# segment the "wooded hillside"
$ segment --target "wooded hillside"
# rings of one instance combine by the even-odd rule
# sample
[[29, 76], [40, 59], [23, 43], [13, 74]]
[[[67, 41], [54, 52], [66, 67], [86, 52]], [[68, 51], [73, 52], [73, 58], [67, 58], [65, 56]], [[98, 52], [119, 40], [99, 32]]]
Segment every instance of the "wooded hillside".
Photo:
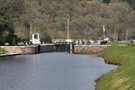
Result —
[[[13, 37], [18, 37], [22, 39], [29, 39], [30, 37], [30, 26], [32, 26], [31, 31], [31, 33], [38, 32], [40, 32], [42, 39], [46, 38], [46, 36], [50, 36], [52, 38], [66, 38], [67, 19], [70, 19], [70, 34], [71, 38], [88, 38], [95, 39], [102, 38], [103, 26], [104, 24], [106, 28], [106, 34], [111, 40], [116, 39], [117, 36], [119, 40], [123, 40], [131, 38], [135, 39], [135, 12], [134, 7], [135, 5], [134, 0], [103, 0], [94, 0], [89, 2], [85, 0], [1, 0], [0, 5], [0, 40], [2, 41], [4, 37], [12, 36]], [[11, 41], [13, 40], [8, 40]]]

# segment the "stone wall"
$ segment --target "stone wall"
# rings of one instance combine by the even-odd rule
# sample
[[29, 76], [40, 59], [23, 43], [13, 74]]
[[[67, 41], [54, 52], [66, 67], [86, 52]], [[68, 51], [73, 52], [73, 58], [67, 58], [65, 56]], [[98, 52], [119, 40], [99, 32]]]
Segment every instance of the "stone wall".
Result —
[[2, 46], [0, 47], [6, 50], [6, 51], [10, 53], [23, 54], [33, 54], [37, 52], [37, 50], [36, 46]]
[[83, 54], [97, 54], [101, 52], [103, 50], [109, 46], [110, 45], [75, 45], [74, 48], [74, 53]]
[[[10, 53], [21, 54], [34, 54], [40, 52], [38, 50], [38, 46], [0, 46], [0, 47], [4, 49], [8, 52]], [[49, 52], [54, 51], [54, 45], [45, 45], [40, 47], [40, 51], [41, 53], [45, 52]]]

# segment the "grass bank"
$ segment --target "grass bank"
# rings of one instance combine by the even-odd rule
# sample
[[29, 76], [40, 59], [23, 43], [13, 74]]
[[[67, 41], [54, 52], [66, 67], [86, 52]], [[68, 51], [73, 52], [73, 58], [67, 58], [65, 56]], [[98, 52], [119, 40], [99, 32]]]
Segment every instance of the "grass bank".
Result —
[[126, 46], [123, 44], [110, 44], [113, 45], [109, 47], [105, 49], [105, 50], [101, 52], [101, 56], [103, 56], [105, 58], [106, 62], [112, 63], [115, 64], [121, 64], [121, 66], [113, 70], [105, 75], [104, 75], [98, 79], [97, 80], [97, 90], [135, 90], [135, 46]]
[[3, 53], [7, 52], [7, 51], [1, 48], [0, 49], [0, 54]]

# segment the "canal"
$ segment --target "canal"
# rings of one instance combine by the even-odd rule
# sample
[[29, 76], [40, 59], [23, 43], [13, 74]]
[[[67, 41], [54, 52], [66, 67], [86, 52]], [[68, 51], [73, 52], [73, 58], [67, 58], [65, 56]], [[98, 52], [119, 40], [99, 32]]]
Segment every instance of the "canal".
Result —
[[93, 81], [96, 79], [103, 74], [104, 74], [117, 67], [117, 66], [105, 64], [104, 59], [100, 57], [93, 56], [87, 55], [82, 55], [63, 53], [44, 53], [40, 54], [28, 55], [24, 55], [9, 57], [0, 57], [0, 90], [94, 90], [95, 88], [96, 83]]

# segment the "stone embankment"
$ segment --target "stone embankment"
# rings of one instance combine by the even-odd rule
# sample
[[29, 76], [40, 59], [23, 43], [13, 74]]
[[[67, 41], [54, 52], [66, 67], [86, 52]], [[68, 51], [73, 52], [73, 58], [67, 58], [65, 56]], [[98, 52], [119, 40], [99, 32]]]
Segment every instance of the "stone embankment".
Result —
[[22, 54], [35, 54], [41, 52], [39, 53], [48, 52], [54, 51], [54, 45], [43, 45], [39, 47], [37, 46], [0, 46], [0, 47], [4, 49], [9, 53]]
[[109, 46], [111, 45], [75, 45], [74, 48], [74, 53], [79, 54], [98, 54], [103, 50]]
[[[21, 54], [33, 54], [40, 53], [49, 52], [53, 52], [55, 47], [56, 46], [51, 44], [49, 45], [35, 46], [0, 46], [1, 48], [5, 49], [8, 53]], [[109, 46], [110, 45], [75, 45], [74, 48], [74, 53], [79, 54], [98, 54], [103, 50]]]

